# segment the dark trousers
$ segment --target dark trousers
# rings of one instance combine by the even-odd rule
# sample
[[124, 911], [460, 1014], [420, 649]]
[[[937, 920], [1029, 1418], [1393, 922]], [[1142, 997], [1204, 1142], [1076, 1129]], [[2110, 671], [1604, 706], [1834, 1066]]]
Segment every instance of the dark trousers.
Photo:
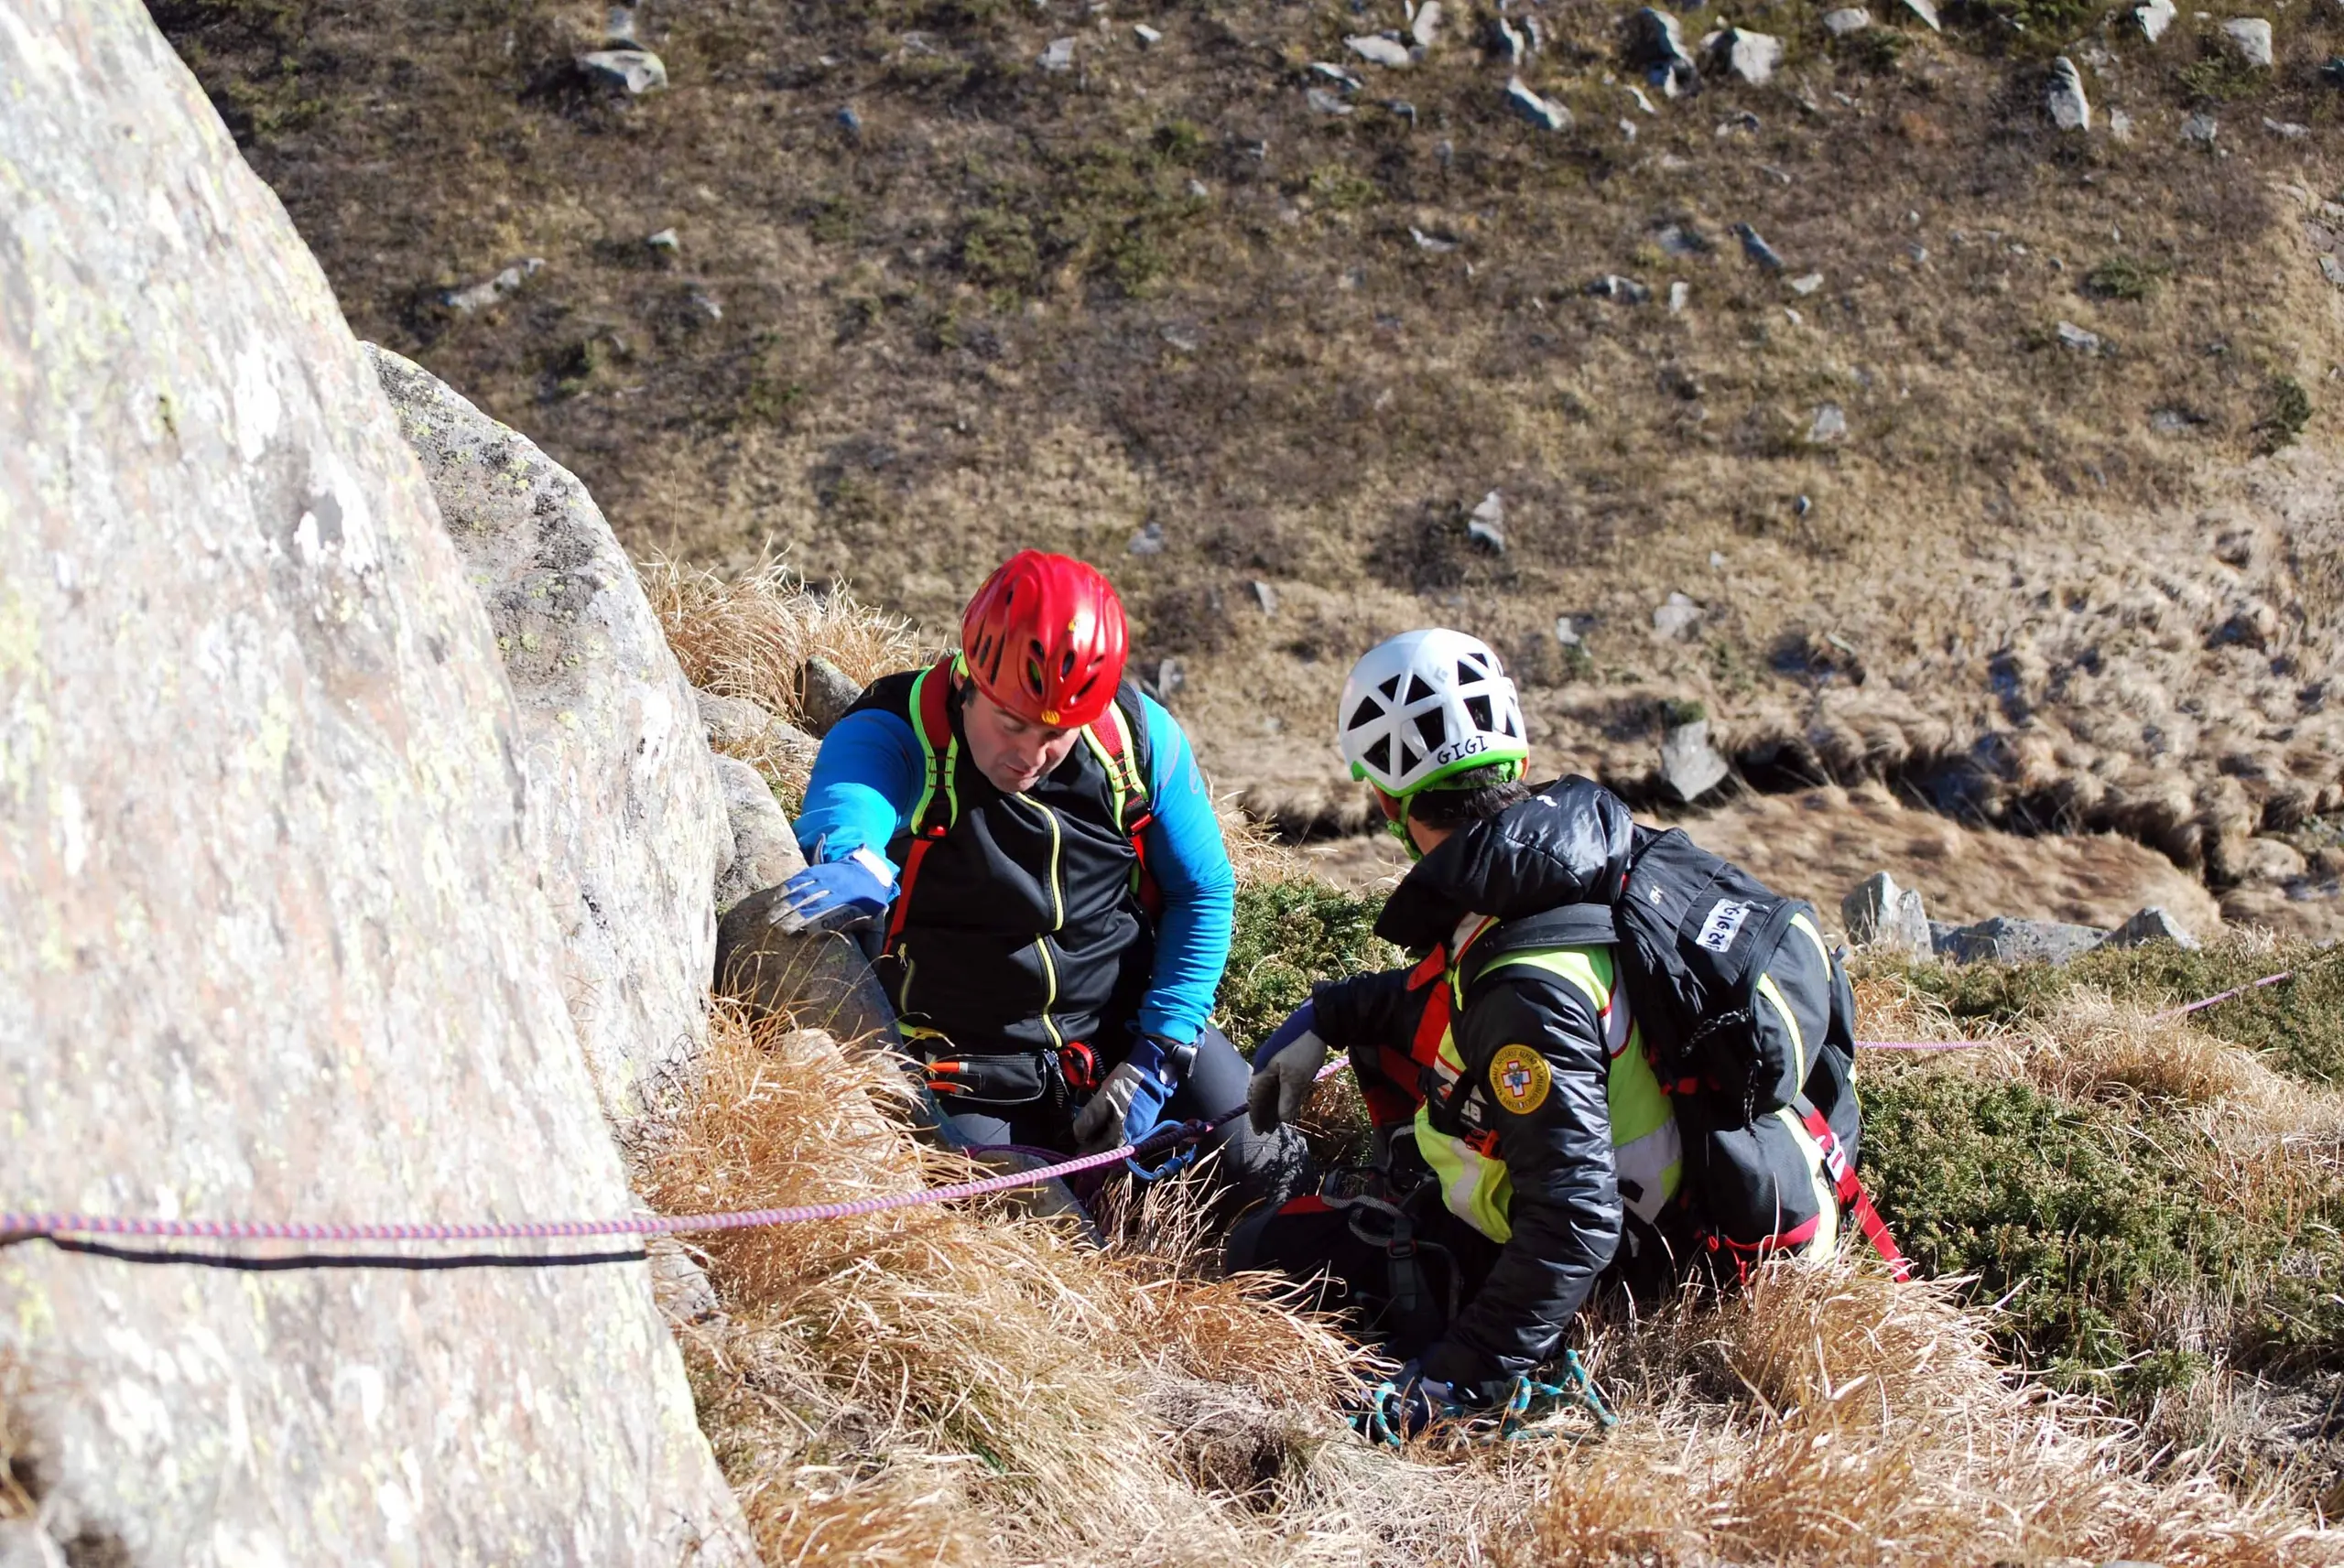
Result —
[[[1166, 1108], [1164, 1122], [1216, 1121], [1234, 1109], [1236, 1119], [1204, 1140], [1204, 1153], [1214, 1155], [1215, 1184], [1225, 1194], [1232, 1209], [1281, 1202], [1309, 1181], [1308, 1158], [1298, 1134], [1284, 1127], [1266, 1136], [1253, 1133], [1243, 1112], [1252, 1068], [1221, 1031], [1208, 1025], [1199, 1038], [1197, 1055], [1187, 1076]], [[943, 1106], [947, 1135], [953, 1141], [971, 1145], [1010, 1145], [1071, 1155], [1071, 1125], [1078, 1103], [1048, 1094], [1039, 1099], [1006, 1104], [958, 1096]]]

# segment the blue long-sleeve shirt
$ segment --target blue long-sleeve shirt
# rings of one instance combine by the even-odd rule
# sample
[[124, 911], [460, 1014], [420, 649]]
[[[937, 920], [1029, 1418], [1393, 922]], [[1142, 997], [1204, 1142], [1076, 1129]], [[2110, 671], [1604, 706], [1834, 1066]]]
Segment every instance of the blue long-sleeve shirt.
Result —
[[[1141, 1030], [1178, 1042], [1193, 1041], [1205, 1025], [1228, 958], [1233, 918], [1234, 876], [1211, 804], [1185, 732], [1164, 707], [1142, 696], [1151, 758], [1150, 800], [1155, 818], [1144, 834], [1148, 868], [1164, 894], [1149, 989], [1141, 1004]], [[838, 860], [863, 847], [885, 859], [890, 841], [906, 829], [924, 783], [922, 748], [910, 722], [899, 716], [867, 708], [844, 717], [825, 737], [796, 824], [798, 837], [809, 860]]]

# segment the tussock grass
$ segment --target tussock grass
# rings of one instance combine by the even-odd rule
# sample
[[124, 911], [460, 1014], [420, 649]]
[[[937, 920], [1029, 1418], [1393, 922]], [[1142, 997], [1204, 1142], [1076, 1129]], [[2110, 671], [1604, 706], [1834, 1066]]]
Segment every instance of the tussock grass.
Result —
[[2235, 1498], [2202, 1471], [2144, 1480], [2131, 1434], [2091, 1402], [2054, 1393], [2013, 1375], [1998, 1358], [1980, 1316], [1940, 1286], [1897, 1286], [1868, 1270], [1781, 1265], [1765, 1271], [1742, 1296], [1706, 1304], [1691, 1294], [1633, 1330], [1604, 1360], [1629, 1407], [1646, 1413], [1606, 1444], [1561, 1452], [1531, 1548], [1507, 1560], [1545, 1564], [1840, 1562], [1966, 1564], [2003, 1561], [2140, 1559], [2172, 1564], [2258, 1564], [2321, 1560], [2304, 1517], [2268, 1497]]

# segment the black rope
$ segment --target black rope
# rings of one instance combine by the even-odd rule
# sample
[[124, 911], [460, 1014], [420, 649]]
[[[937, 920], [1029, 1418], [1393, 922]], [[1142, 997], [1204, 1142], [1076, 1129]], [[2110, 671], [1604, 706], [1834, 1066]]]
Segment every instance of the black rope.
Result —
[[639, 1247], [621, 1250], [533, 1255], [479, 1253], [425, 1257], [367, 1253], [336, 1254], [306, 1253], [279, 1257], [257, 1257], [168, 1249], [130, 1249], [108, 1243], [49, 1236], [38, 1237], [61, 1251], [85, 1254], [133, 1264], [177, 1264], [258, 1272], [322, 1269], [427, 1271], [474, 1268], [532, 1268], [573, 1267], [643, 1261], [649, 1255]]

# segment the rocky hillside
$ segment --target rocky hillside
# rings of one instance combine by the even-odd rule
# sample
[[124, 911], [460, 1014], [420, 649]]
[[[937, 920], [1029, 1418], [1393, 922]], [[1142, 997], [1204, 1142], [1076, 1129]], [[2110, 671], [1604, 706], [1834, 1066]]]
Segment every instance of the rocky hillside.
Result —
[[1731, 777], [1764, 792], [1880, 781], [1898, 798], [1975, 827], [2113, 832], [2201, 879], [2247, 918], [2325, 929], [2339, 871], [2313, 818], [2344, 805], [2335, 682], [2340, 555], [2328, 406], [2343, 345], [2333, 8], [2279, 4], [2254, 16], [2047, 0], [1840, 7], [1788, 0], [1686, 15], [1675, 63], [1622, 5], [1503, 0], [649, 0], [629, 11], [544, 0], [154, 0], [153, 9], [314, 245], [360, 330], [451, 377], [586, 478], [631, 546], [739, 568], [767, 549], [936, 623], [1009, 545], [1046, 543], [1108, 563], [1139, 611], [1150, 671], [1198, 729], [1218, 778], [1289, 820], [1355, 816], [1324, 735], [1341, 669], [1376, 634], [1439, 616], [1488, 633], [1525, 677], [1546, 762], [1596, 771], [1658, 806], [1723, 770], [1663, 773], [1663, 733], [1698, 712]]

